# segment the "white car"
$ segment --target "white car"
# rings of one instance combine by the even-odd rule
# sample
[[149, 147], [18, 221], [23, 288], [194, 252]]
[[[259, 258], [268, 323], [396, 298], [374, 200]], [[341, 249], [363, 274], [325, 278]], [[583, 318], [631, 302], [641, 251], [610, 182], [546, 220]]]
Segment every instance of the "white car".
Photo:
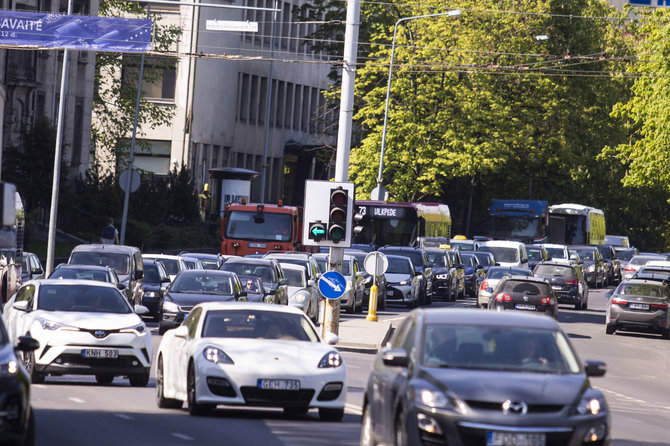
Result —
[[[162, 338], [157, 356], [156, 381], [157, 403], [160, 408], [179, 408], [185, 400], [191, 415], [207, 414], [219, 404], [273, 407], [282, 407], [286, 413], [294, 415], [304, 414], [311, 408], [318, 408], [320, 419], [334, 421], [342, 420], [346, 398], [346, 365], [337, 350], [322, 341], [315, 327], [302, 310], [293, 307], [258, 303], [231, 303], [209, 302], [196, 305], [181, 326], [167, 332]], [[337, 335], [331, 335], [328, 340], [330, 344], [337, 343]]]
[[286, 263], [280, 263], [285, 277], [288, 281], [288, 305], [298, 308], [304, 311], [311, 320], [316, 323], [318, 319], [319, 309], [319, 294], [314, 280], [308, 279], [306, 266]]
[[99, 384], [110, 384], [116, 376], [127, 376], [132, 386], [144, 387], [148, 384], [152, 353], [151, 334], [138, 314], [148, 313], [147, 307], [136, 305], [133, 310], [124, 295], [113, 284], [91, 280], [73, 279], [42, 279], [27, 283], [5, 304], [3, 318], [11, 339], [15, 342], [21, 336], [29, 334], [39, 342], [39, 348], [24, 357], [26, 368], [31, 374], [33, 383], [42, 383], [47, 375], [94, 375]]
[[171, 281], [173, 281], [179, 272], [190, 269], [184, 257], [175, 255], [157, 254], [142, 254], [142, 259], [147, 259], [160, 260], [163, 264], [168, 272]]

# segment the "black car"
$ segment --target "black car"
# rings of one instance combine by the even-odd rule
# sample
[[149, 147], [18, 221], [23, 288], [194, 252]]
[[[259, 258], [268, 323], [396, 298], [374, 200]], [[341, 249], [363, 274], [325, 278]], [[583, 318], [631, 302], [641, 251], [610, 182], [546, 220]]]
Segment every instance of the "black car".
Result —
[[451, 272], [454, 277], [456, 277], [457, 285], [457, 289], [456, 298], [463, 298], [465, 295], [465, 267], [462, 260], [459, 249], [451, 249], [446, 251], [449, 257], [452, 265]]
[[31, 379], [22, 362], [21, 358], [17, 357], [17, 352], [27, 353], [36, 350], [39, 346], [38, 341], [28, 336], [19, 337], [16, 347], [11, 342], [4, 324], [0, 318], [0, 444], [33, 445], [35, 438], [35, 421], [30, 401], [30, 387]]
[[260, 278], [255, 276], [238, 276], [242, 285], [244, 289], [247, 294], [246, 299], [247, 302], [254, 302], [265, 303], [266, 297], [270, 297], [270, 303], [272, 303], [273, 296], [267, 294]]
[[395, 332], [388, 347], [383, 348], [377, 355], [365, 390], [360, 444], [365, 446], [378, 444], [467, 446], [472, 445], [610, 445], [610, 420], [608, 407], [602, 391], [593, 388], [588, 378], [605, 375], [606, 365], [598, 361], [580, 362], [568, 336], [555, 320], [516, 312], [491, 312], [472, 309], [441, 309], [413, 310]]
[[385, 246], [379, 249], [383, 254], [404, 256], [409, 258], [414, 266], [416, 272], [420, 277], [420, 281], [421, 287], [418, 302], [419, 305], [429, 305], [432, 303], [433, 289], [433, 284], [434, 276], [432, 270], [428, 265], [428, 259], [425, 250], [420, 248], [393, 246]]
[[181, 324], [194, 306], [202, 302], [217, 301], [235, 301], [247, 296], [236, 273], [216, 270], [184, 270], [177, 274], [173, 282], [169, 285], [163, 302], [162, 317], [159, 323], [159, 334], [163, 334], [168, 330]]
[[484, 279], [485, 275], [483, 265], [480, 264], [478, 259], [473, 252], [467, 251], [461, 251], [461, 256], [465, 269], [465, 291], [468, 296], [472, 297], [476, 297], [480, 286]]
[[150, 259], [143, 259], [144, 273], [144, 278], [142, 286], [141, 300], [133, 303], [140, 304], [147, 307], [149, 311], [148, 315], [152, 317], [154, 321], [159, 322], [162, 318], [162, 313], [163, 301], [165, 296], [166, 290], [170, 283], [170, 279], [169, 274], [160, 260]]
[[550, 284], [555, 295], [559, 303], [574, 305], [575, 309], [579, 310], [588, 308], [588, 286], [585, 280], [581, 269], [578, 265], [561, 262], [549, 262], [542, 262], [535, 267], [533, 271], [533, 275], [544, 279]]
[[266, 300], [276, 304], [288, 305], [288, 281], [284, 277], [281, 267], [278, 261], [274, 259], [251, 258], [247, 256], [243, 257], [229, 258], [226, 262], [221, 265], [220, 270], [225, 271], [233, 272], [240, 276], [255, 276], [260, 278], [267, 294]]
[[606, 278], [606, 267], [599, 250], [596, 246], [584, 246], [569, 246], [569, 251], [572, 257], [575, 253], [583, 264], [585, 278], [589, 286], [596, 288], [605, 286]]
[[433, 285], [433, 298], [439, 297], [446, 301], [455, 301], [459, 291], [459, 280], [457, 276], [456, 271], [450, 257], [446, 250], [429, 248], [425, 250], [434, 276]]
[[621, 261], [618, 259], [616, 251], [612, 245], [596, 245], [601, 255], [606, 266], [607, 277], [606, 281], [607, 285], [612, 285], [620, 282], [622, 278]]
[[508, 310], [527, 311], [541, 313], [556, 318], [558, 317], [558, 303], [551, 287], [544, 279], [533, 277], [505, 276], [500, 280], [489, 301], [488, 308], [496, 311]]
[[30, 280], [37, 279], [42, 277], [44, 273], [44, 269], [42, 265], [40, 260], [36, 254], [24, 251], [22, 259], [22, 284]]
[[526, 244], [525, 246], [528, 259], [528, 268], [533, 270], [538, 263], [549, 260], [549, 256], [547, 250], [543, 246], [535, 244]]

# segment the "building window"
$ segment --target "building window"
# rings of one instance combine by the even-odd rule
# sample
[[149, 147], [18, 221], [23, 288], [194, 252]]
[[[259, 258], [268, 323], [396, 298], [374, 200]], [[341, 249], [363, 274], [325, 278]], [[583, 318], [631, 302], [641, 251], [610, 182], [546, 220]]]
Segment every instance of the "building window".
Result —
[[285, 108], [284, 119], [285, 117], [284, 127], [290, 130], [293, 116], [294, 94], [294, 87], [295, 87], [293, 83], [287, 83], [286, 93]]
[[250, 85], [250, 75], [246, 74], [242, 74], [242, 78], [240, 94], [240, 102], [239, 122], [248, 122], [249, 107]]
[[[146, 57], [145, 61], [142, 84], [143, 97], [147, 99], [174, 101], [175, 96], [176, 78], [176, 59], [165, 57]], [[124, 58], [124, 63], [122, 79], [124, 86], [137, 85], [139, 80], [140, 56], [125, 55]]]
[[277, 88], [276, 119], [275, 123], [277, 128], [283, 128], [286, 114], [285, 113], [285, 81], [279, 81]]
[[311, 88], [306, 86], [302, 87], [302, 123], [301, 130], [306, 133], [310, 132], [309, 131], [310, 114], [310, 96]]
[[251, 78], [250, 104], [250, 109], [249, 124], [256, 124], [259, 110], [258, 111], [259, 95], [259, 76], [253, 75]]
[[301, 120], [302, 90], [302, 86], [296, 84], [294, 92], [293, 120], [292, 125], [293, 130], [300, 131]]
[[167, 175], [170, 170], [171, 146], [171, 141], [167, 140], [144, 140], [142, 144], [136, 144], [135, 151], [134, 167], [138, 169], [160, 175]]
[[268, 78], [264, 77], [260, 77], [259, 105], [259, 110], [258, 121], [259, 125], [265, 125], [265, 119], [267, 103], [267, 96], [268, 92], [267, 90]]
[[317, 133], [318, 117], [318, 106], [319, 92], [317, 88], [311, 88], [310, 105], [310, 118], [309, 133], [313, 134]]

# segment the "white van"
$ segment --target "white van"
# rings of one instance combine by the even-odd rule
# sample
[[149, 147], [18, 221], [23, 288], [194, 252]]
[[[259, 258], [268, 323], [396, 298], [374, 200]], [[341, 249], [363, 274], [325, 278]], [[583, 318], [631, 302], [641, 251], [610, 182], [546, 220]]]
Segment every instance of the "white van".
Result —
[[481, 242], [477, 251], [491, 252], [495, 259], [496, 265], [508, 267], [528, 267], [528, 257], [524, 243], [516, 241], [503, 241], [498, 240], [492, 241]]

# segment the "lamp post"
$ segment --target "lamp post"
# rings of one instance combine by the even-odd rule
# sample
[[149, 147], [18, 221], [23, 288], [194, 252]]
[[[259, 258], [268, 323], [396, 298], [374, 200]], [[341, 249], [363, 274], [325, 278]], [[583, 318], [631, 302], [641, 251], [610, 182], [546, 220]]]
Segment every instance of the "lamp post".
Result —
[[377, 194], [376, 200], [380, 201], [384, 201], [384, 191], [382, 185], [383, 162], [384, 158], [386, 137], [387, 130], [388, 114], [393, 66], [395, 50], [395, 45], [398, 27], [401, 22], [417, 19], [444, 16], [460, 16], [462, 11], [458, 9], [454, 9], [446, 12], [424, 15], [404, 17], [399, 19], [395, 24], [394, 29], [388, 79], [383, 126], [379, 168], [377, 180], [377, 186], [375, 190]]

